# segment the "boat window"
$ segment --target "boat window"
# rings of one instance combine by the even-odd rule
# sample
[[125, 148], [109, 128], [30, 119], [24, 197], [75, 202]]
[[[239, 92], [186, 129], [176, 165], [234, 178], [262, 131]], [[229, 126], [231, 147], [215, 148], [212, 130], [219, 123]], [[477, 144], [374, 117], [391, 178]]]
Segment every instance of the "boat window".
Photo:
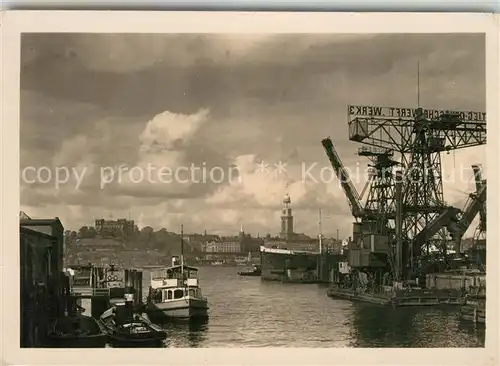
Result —
[[167, 299], [170, 299], [168, 300], [172, 299], [172, 292], [173, 291], [169, 290], [167, 292]]
[[177, 289], [175, 290], [174, 291], [174, 299], [182, 298], [184, 295], [184, 291], [181, 289]]
[[191, 288], [190, 290], [189, 288], [189, 296], [193, 297], [197, 297], [196, 289]]

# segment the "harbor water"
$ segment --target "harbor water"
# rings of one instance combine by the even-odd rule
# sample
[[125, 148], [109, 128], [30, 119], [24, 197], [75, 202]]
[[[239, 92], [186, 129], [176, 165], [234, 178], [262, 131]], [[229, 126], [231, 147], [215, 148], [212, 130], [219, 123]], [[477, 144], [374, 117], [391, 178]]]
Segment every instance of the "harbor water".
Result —
[[[458, 318], [458, 309], [453, 307], [396, 308], [332, 299], [326, 296], [326, 287], [319, 285], [283, 284], [282, 283], [261, 281], [260, 277], [241, 277], [236, 274], [243, 267], [200, 267], [199, 273], [202, 289], [209, 302], [209, 321], [205, 324], [194, 324], [180, 323], [163, 325], [169, 334], [163, 346], [171, 347], [374, 347], [484, 347], [485, 335], [484, 328], [461, 322]], [[150, 275], [145, 269], [143, 294], [147, 294]]]

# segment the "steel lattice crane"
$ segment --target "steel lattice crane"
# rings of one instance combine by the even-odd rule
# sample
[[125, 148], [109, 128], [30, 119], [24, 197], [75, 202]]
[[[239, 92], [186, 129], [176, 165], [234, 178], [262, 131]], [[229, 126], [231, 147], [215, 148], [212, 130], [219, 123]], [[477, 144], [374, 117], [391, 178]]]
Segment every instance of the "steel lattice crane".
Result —
[[[371, 161], [376, 174], [371, 183], [365, 207], [360, 204], [355, 215], [361, 218], [361, 223], [355, 223], [353, 229], [354, 241], [359, 243], [350, 250], [349, 259], [351, 266], [366, 269], [378, 267], [385, 254], [392, 267], [391, 271], [394, 278], [408, 278], [416, 273], [422, 249], [430, 243], [437, 234], [446, 241], [447, 234], [451, 232], [462, 216], [460, 210], [446, 205], [443, 195], [441, 164], [441, 153], [486, 144], [486, 114], [482, 112], [466, 112], [366, 106], [348, 106], [349, 139], [364, 145], [358, 152], [359, 156], [367, 156]], [[334, 146], [329, 139], [325, 139], [322, 144], [335, 169], [335, 160], [339, 160], [337, 154], [330, 154]], [[396, 180], [397, 172], [402, 170], [403, 174], [400, 184], [401, 204], [397, 203]], [[395, 154], [399, 155], [399, 159], [394, 159]], [[402, 227], [396, 228], [397, 222]]]
[[[400, 154], [404, 175], [402, 191], [402, 229], [403, 241], [408, 246], [407, 250], [403, 249], [401, 262], [404, 267], [402, 272], [415, 272], [422, 246], [429, 244], [430, 239], [425, 233], [429, 230], [436, 230], [433, 221], [446, 211], [448, 216], [443, 225], [458, 219], [456, 210], [449, 209], [444, 200], [443, 194], [441, 164], [441, 153], [468, 147], [486, 144], [486, 114], [481, 112], [439, 111], [425, 110], [421, 108], [411, 109], [348, 106], [350, 140], [362, 143], [366, 145], [392, 150]], [[438, 233], [445, 239], [446, 232], [441, 228]], [[425, 241], [418, 240], [423, 236], [427, 236]]]
[[[486, 198], [483, 203], [479, 208], [479, 223], [475, 230], [473, 238], [474, 246], [476, 248], [480, 248], [485, 249], [486, 235], [486, 221], [487, 223], [486, 214]], [[472, 167], [474, 174], [476, 189], [476, 196], [480, 198], [480, 193], [482, 189], [486, 187], [486, 180], [482, 178], [481, 167], [477, 165], [473, 165]]]

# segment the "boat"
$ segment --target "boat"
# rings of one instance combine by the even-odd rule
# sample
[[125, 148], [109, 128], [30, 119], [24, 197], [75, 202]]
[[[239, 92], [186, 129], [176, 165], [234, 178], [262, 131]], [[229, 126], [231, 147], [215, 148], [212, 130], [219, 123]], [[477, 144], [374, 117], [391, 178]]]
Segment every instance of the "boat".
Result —
[[107, 333], [97, 320], [91, 317], [80, 314], [75, 314], [62, 317], [53, 321], [49, 328], [49, 332], [47, 336], [48, 342], [48, 346], [52, 348], [101, 348], [105, 347], [107, 340]]
[[208, 318], [208, 301], [202, 294], [197, 275], [199, 269], [181, 264], [177, 265], [174, 257], [172, 266], [164, 269], [151, 272], [151, 284], [149, 291], [146, 307], [148, 315], [152, 318], [172, 318], [181, 319], [204, 318]]
[[147, 314], [153, 319], [183, 319], [187, 320], [196, 319], [208, 319], [208, 302], [207, 298], [203, 296], [198, 277], [198, 268], [185, 265], [183, 260], [182, 227], [181, 229], [181, 260], [176, 255], [172, 259], [172, 266], [151, 272], [151, 286], [150, 284], [146, 305]]
[[134, 311], [134, 307], [125, 303], [119, 303], [104, 312], [100, 318], [100, 322], [106, 330], [111, 343], [116, 344], [134, 344], [159, 343], [166, 339], [167, 335], [165, 331], [157, 325], [152, 323], [147, 317]]
[[254, 265], [252, 269], [253, 270], [247, 271], [238, 272], [238, 275], [243, 276], [261, 276], [261, 270], [260, 266], [256, 265]]

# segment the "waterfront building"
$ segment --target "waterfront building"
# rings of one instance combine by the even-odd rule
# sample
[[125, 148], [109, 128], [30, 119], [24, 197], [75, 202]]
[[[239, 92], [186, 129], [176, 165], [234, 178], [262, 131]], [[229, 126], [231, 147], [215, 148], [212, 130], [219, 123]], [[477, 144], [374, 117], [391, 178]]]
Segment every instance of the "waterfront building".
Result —
[[42, 346], [50, 319], [61, 315], [64, 311], [63, 294], [65, 286], [63, 271], [64, 228], [58, 218], [50, 219], [32, 219], [25, 215], [20, 215], [20, 323], [21, 347], [35, 347]]
[[241, 253], [241, 245], [238, 239], [224, 238], [219, 241], [210, 241], [203, 244], [203, 252], [208, 253]]

